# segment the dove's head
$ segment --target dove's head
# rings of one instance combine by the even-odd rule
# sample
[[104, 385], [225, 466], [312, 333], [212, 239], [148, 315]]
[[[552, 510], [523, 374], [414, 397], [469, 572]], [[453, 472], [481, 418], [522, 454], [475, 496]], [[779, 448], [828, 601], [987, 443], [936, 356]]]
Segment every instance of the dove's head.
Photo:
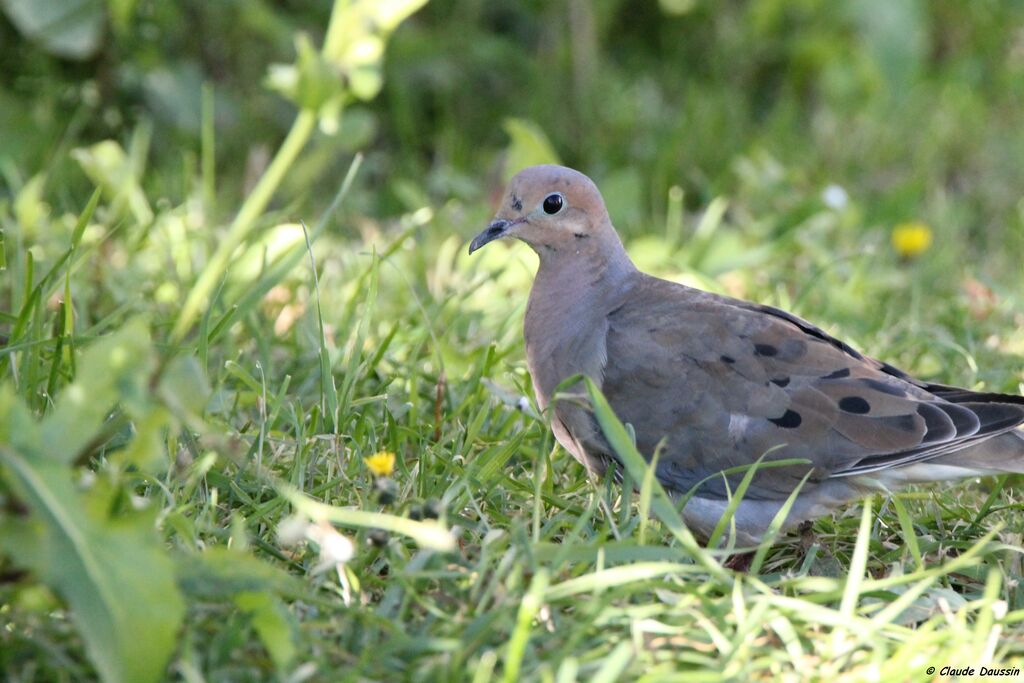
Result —
[[470, 254], [495, 239], [510, 237], [524, 241], [537, 252], [543, 261], [550, 257], [562, 256], [571, 258], [576, 255], [602, 253], [621, 244], [611, 225], [603, 200], [595, 184], [585, 175], [572, 169], [555, 165], [541, 165], [526, 168], [513, 177], [503, 198], [501, 207], [488, 227], [474, 238], [469, 247]]

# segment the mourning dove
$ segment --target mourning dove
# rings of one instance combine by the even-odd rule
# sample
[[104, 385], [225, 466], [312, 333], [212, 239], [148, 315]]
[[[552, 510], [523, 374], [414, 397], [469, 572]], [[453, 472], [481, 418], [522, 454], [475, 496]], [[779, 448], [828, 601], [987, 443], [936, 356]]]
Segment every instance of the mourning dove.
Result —
[[[644, 274], [633, 265], [611, 223], [599, 190], [587, 176], [568, 168], [546, 165], [527, 168], [513, 178], [494, 221], [469, 244], [470, 253], [499, 238], [516, 238], [528, 244], [539, 256], [539, 266], [529, 298], [524, 327], [527, 360], [539, 406], [547, 409], [560, 382], [581, 373], [595, 381], [622, 422], [632, 425], [638, 450], [648, 459], [660, 447], [656, 475], [667, 491], [679, 497], [700, 484], [682, 512], [686, 523], [698, 535], [707, 538], [720, 520], [742, 475], [722, 476], [721, 471], [765, 460], [800, 458], [810, 463], [758, 469], [734, 517], [738, 544], [755, 544], [807, 474], [784, 527], [811, 519], [873, 491], [893, 489], [903, 485], [1024, 470], [1024, 433], [1016, 429], [1024, 420], [1024, 396], [983, 393], [917, 380], [891, 365], [868, 357], [813, 325], [783, 310], [709, 293]], [[552, 410], [552, 430], [560, 444], [591, 471], [599, 473], [618, 460], [588, 407], [579, 401], [559, 399]]]

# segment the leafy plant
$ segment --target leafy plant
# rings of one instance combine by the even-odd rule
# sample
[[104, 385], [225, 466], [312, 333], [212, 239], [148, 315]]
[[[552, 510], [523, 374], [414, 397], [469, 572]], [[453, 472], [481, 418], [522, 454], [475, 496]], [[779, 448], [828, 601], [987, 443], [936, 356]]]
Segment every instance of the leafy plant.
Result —
[[174, 566], [156, 529], [157, 508], [141, 511], [123, 508], [120, 485], [102, 475], [86, 487], [76, 483], [76, 463], [104, 443], [103, 430], [119, 420], [104, 421], [105, 414], [117, 404], [155, 437], [164, 425], [163, 410], [147, 398], [145, 383], [155, 359], [145, 325], [138, 320], [91, 346], [78, 361], [81, 370], [76, 381], [63, 389], [50, 415], [35, 421], [27, 405], [15, 396], [9, 383], [0, 388], [0, 477], [0, 481], [26, 509], [23, 514], [0, 517], [0, 549], [19, 566], [27, 567], [65, 599], [99, 673], [107, 681], [154, 681], [160, 678], [176, 642], [176, 634], [184, 613], [184, 602], [175, 581]]

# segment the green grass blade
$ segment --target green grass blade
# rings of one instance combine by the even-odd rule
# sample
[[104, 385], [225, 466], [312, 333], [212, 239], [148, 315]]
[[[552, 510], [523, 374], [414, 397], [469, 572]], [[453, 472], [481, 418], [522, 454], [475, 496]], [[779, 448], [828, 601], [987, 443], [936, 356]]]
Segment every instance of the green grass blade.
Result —
[[866, 498], [863, 504], [861, 519], [855, 544], [842, 594], [839, 610], [839, 617], [842, 621], [840, 627], [834, 631], [832, 640], [834, 651], [843, 652], [847, 650], [849, 646], [846, 642], [847, 624], [851, 624], [857, 621], [856, 609], [862, 593], [862, 586], [866, 569], [871, 535], [872, 507], [870, 498]]
[[171, 333], [171, 341], [178, 342], [184, 339], [200, 311], [206, 305], [214, 287], [229, 267], [230, 259], [235, 250], [249, 236], [287, 171], [291, 167], [313, 132], [317, 119], [315, 111], [302, 110], [297, 115], [293, 125], [277, 153], [236, 216], [227, 233], [219, 243], [215, 252], [188, 293]]
[[277, 486], [282, 495], [293, 505], [297, 512], [315, 521], [328, 521], [347, 526], [368, 529], [376, 528], [410, 537], [424, 548], [445, 552], [455, 549], [455, 540], [451, 532], [435, 521], [417, 521], [389, 514], [337, 507], [318, 502], [283, 482], [278, 482]]
[[[623, 465], [629, 472], [634, 481], [644, 481], [646, 471], [649, 466], [633, 444], [624, 427], [594, 382], [588, 377], [583, 377], [593, 410], [594, 414], [603, 432]], [[697, 542], [656, 477], [651, 483], [651, 508], [691, 556], [702, 566], [718, 578], [726, 578], [728, 574]]]
[[894, 495], [890, 500], [892, 501], [901, 529], [903, 540], [910, 552], [914, 560], [915, 566], [918, 570], [924, 568], [923, 556], [919, 545], [916, 531], [909, 513], [898, 495]]
[[520, 680], [519, 674], [533, 621], [542, 606], [549, 580], [548, 572], [542, 569], [535, 574], [528, 590], [521, 600], [519, 610], [514, 629], [510, 638], [504, 665], [504, 671], [502, 679], [506, 683], [514, 683]]
[[787, 498], [784, 504], [776, 514], [765, 533], [756, 551], [749, 570], [750, 574], [755, 575], [759, 573], [768, 552], [783, 526], [802, 489], [812, 472], [808, 471], [791, 494]]

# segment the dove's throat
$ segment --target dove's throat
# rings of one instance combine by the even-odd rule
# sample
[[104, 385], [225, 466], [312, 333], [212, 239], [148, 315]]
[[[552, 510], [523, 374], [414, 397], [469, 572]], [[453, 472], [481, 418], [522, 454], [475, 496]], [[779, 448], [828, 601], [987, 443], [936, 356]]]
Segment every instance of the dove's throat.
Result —
[[530, 294], [524, 321], [524, 334], [527, 356], [539, 402], [542, 407], [547, 405], [555, 388], [562, 380], [579, 373], [589, 376], [599, 384], [606, 359], [607, 318], [641, 277], [616, 236], [614, 244], [592, 252], [583, 251], [568, 258], [542, 257]]

